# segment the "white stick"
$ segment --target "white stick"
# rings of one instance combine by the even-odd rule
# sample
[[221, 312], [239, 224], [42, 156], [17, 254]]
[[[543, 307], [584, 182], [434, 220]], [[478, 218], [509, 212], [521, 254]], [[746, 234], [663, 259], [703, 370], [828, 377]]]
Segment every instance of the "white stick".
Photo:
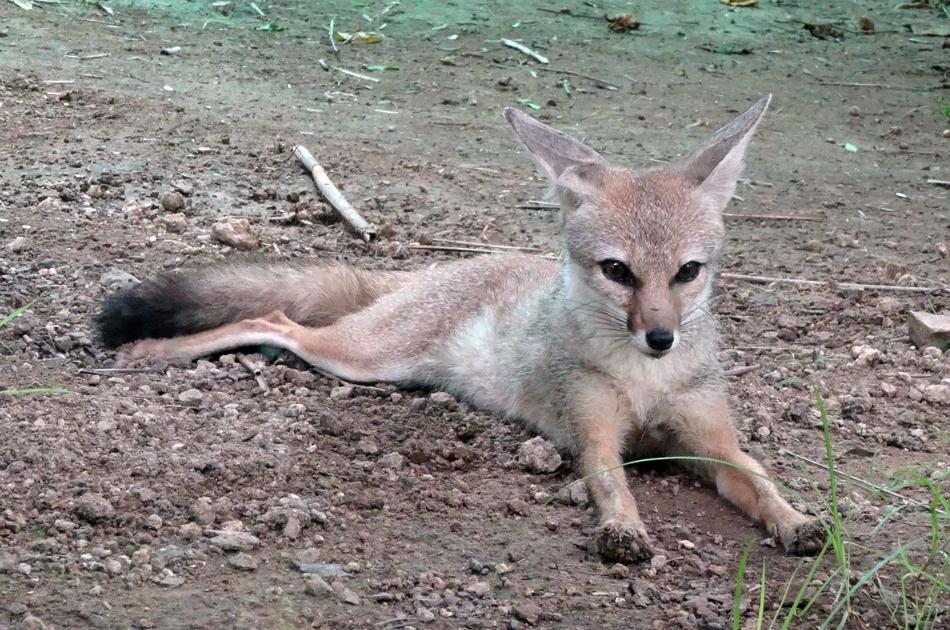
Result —
[[810, 280], [794, 278], [783, 278], [730, 273], [721, 273], [719, 277], [729, 280], [737, 280], [760, 284], [782, 283], [811, 286], [826, 286], [833, 285], [845, 290], [876, 290], [919, 293], [929, 293], [940, 290], [936, 288], [892, 285], [865, 284], [846, 282], [833, 283], [828, 281]]
[[378, 83], [380, 79], [363, 74], [359, 73], [336, 66], [330, 66], [332, 69], [344, 74], [360, 79]]
[[543, 64], [548, 64], [550, 59], [533, 50], [519, 43], [509, 39], [502, 39], [501, 42], [507, 47], [512, 48], [529, 56]]
[[370, 241], [376, 234], [376, 227], [365, 220], [344, 197], [329, 178], [325, 171], [306, 147], [298, 145], [294, 147], [293, 154], [304, 166], [310, 173], [317, 187], [325, 198], [348, 224], [366, 241]]

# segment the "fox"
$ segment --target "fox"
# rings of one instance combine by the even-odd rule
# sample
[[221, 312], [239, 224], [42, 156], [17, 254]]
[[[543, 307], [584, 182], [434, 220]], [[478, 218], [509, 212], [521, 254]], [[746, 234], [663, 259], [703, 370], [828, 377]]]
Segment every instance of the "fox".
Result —
[[318, 370], [352, 383], [392, 383], [399, 387], [438, 389], [524, 425], [569, 454], [584, 479], [599, 519], [590, 543], [605, 561], [635, 563], [649, 559], [656, 550], [624, 473], [624, 456], [646, 453], [691, 456], [722, 497], [757, 522], [792, 555], [810, 555], [821, 549], [825, 535], [819, 521], [792, 508], [760, 463], [740, 449], [718, 353], [718, 326], [710, 305], [725, 235], [723, 213], [734, 193], [748, 145], [772, 98], [768, 94], [675, 163], [638, 170], [614, 165], [588, 146], [520, 111], [507, 107], [503, 116], [547, 178], [559, 208], [560, 257], [556, 260], [530, 254], [490, 255], [459, 260], [416, 271], [377, 271], [339, 264], [310, 265], [234, 264], [168, 272], [108, 296], [95, 319], [103, 344], [117, 349], [116, 366], [180, 362], [248, 346], [269, 345], [294, 353]]

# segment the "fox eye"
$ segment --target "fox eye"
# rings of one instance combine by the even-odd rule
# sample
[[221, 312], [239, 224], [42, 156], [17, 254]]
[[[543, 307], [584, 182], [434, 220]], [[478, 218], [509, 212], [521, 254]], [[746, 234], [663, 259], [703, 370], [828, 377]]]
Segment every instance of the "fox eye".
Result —
[[702, 266], [702, 263], [695, 261], [691, 261], [686, 263], [679, 269], [674, 278], [675, 283], [687, 283], [696, 279]]
[[602, 271], [605, 277], [614, 282], [628, 286], [633, 286], [636, 280], [635, 276], [625, 264], [617, 260], [611, 259], [607, 259], [599, 263]]

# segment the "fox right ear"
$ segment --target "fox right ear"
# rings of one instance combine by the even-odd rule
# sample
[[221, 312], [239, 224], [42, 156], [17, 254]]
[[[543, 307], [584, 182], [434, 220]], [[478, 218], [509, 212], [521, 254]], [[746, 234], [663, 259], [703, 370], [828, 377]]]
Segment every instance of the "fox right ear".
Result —
[[599, 154], [582, 143], [516, 109], [506, 108], [503, 113], [517, 136], [554, 183], [569, 167], [593, 164], [604, 164], [605, 160]]
[[602, 170], [598, 167], [607, 166], [606, 161], [596, 152], [582, 143], [516, 109], [506, 108], [503, 113], [517, 136], [548, 176], [561, 200], [562, 209], [567, 212], [577, 205], [578, 197], [583, 195], [588, 184], [596, 185], [596, 181]]

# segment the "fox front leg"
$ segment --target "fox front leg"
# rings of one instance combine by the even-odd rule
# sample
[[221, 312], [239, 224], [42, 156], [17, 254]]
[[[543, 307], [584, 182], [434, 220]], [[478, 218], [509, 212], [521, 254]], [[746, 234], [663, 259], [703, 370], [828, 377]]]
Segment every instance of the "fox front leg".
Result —
[[783, 497], [774, 483], [766, 478], [766, 472], [759, 462], [740, 450], [732, 421], [728, 402], [724, 394], [716, 391], [707, 391], [688, 394], [675, 406], [674, 429], [681, 444], [692, 454], [727, 462], [702, 464], [710, 473], [721, 496], [741, 509], [751, 518], [761, 523], [771, 535], [776, 536], [790, 555], [812, 555], [821, 549], [824, 541], [824, 531], [818, 521], [795, 510]]
[[600, 517], [600, 528], [597, 535], [596, 546], [600, 555], [609, 561], [627, 563], [643, 561], [653, 556], [651, 541], [638, 511], [636, 502], [628, 486], [621, 455], [631, 416], [629, 405], [611, 388], [607, 384], [587, 388], [575, 394], [574, 416], [575, 432], [579, 454], [579, 467]]

